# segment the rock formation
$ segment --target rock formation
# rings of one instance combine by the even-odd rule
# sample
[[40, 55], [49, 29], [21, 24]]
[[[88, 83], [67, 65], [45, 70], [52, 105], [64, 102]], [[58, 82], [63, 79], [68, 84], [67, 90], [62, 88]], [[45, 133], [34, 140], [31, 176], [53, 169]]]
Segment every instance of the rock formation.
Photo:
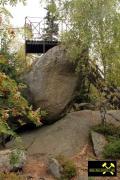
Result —
[[79, 82], [79, 75], [75, 73], [75, 69], [74, 64], [70, 62], [65, 49], [63, 46], [56, 46], [40, 57], [34, 65], [31, 70], [28, 74], [24, 75], [23, 80], [28, 86], [27, 92], [26, 93], [31, 103], [35, 105], [36, 108], [40, 107], [48, 112], [48, 118], [46, 119], [53, 121], [58, 119], [63, 115], [61, 115], [65, 110], [65, 109], [73, 99], [75, 96], [77, 87], [80, 83]]

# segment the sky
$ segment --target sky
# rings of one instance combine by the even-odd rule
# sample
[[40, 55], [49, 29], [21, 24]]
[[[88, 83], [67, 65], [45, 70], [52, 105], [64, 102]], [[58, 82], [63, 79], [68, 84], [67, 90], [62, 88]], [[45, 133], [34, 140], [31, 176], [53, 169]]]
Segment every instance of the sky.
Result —
[[11, 22], [14, 27], [23, 27], [25, 22], [25, 18], [26, 16], [35, 17], [43, 17], [45, 16], [45, 12], [47, 12], [43, 9], [45, 8], [40, 4], [40, 0], [27, 0], [27, 3], [25, 7], [22, 3], [18, 3], [15, 7], [8, 6], [7, 8], [11, 13], [13, 17], [11, 20]]

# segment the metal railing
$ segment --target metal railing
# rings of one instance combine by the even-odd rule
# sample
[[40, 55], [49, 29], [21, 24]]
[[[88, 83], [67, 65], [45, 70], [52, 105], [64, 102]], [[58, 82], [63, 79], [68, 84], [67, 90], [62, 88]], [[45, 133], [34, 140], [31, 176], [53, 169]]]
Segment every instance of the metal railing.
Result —
[[[45, 30], [48, 26], [47, 24], [47, 20], [45, 18], [37, 17], [25, 17], [25, 39], [28, 40], [44, 40]], [[64, 32], [68, 31], [70, 28], [70, 23], [69, 23], [64, 19], [57, 19], [59, 20], [55, 21], [58, 25], [58, 33], [55, 37], [54, 33], [52, 34], [51, 32], [50, 37], [50, 40], [53, 41], [59, 40], [61, 34]], [[54, 27], [51, 27], [51, 31], [52, 33], [54, 28]]]

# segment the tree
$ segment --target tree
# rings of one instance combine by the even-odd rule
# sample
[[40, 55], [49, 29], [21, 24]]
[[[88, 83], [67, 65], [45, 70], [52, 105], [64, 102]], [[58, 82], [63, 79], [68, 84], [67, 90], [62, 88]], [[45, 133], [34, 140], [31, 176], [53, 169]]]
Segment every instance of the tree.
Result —
[[47, 11], [45, 19], [44, 17], [45, 21], [45, 28], [43, 30], [43, 39], [46, 40], [57, 40], [58, 31], [59, 29], [58, 24], [57, 20], [58, 22], [58, 13], [56, 8], [57, 8], [54, 0], [51, 0], [47, 5], [47, 7], [45, 8]]
[[[104, 77], [106, 81], [110, 81], [110, 83], [115, 80], [112, 78], [112, 74], [118, 74], [118, 69], [120, 66], [120, 30], [119, 32], [120, 26], [120, 15], [119, 11], [120, 7], [119, 2], [118, 0], [85, 0], [87, 1], [81, 0], [74, 0], [70, 1], [66, 1], [64, 8], [65, 7], [67, 7], [67, 15], [72, 27], [70, 31], [66, 34], [65, 33], [64, 39], [69, 50], [70, 50], [69, 53], [75, 61], [77, 61], [78, 67], [81, 63], [81, 59], [79, 58], [84, 49], [88, 49], [89, 51], [89, 58], [98, 64], [98, 62], [101, 67], [103, 67]], [[63, 13], [66, 13], [66, 8], [65, 8]], [[114, 71], [113, 73], [112, 69], [113, 67]], [[119, 74], [117, 77], [120, 78]]]
[[[92, 81], [95, 86], [109, 99], [111, 103], [115, 101], [116, 107], [119, 107], [119, 103], [120, 99], [118, 89], [117, 91], [114, 85], [119, 86], [120, 82], [120, 75], [119, 71], [120, 63], [120, 30], [119, 32], [120, 26], [120, 2], [117, 0], [76, 0], [70, 0], [66, 1], [62, 0], [60, 10], [61, 10], [60, 14], [65, 17], [70, 24], [70, 31], [63, 33], [63, 40], [66, 46], [67, 51], [70, 58], [69, 59], [75, 63], [76, 67], [76, 71], [80, 71], [83, 76], [83, 79], [91, 80], [91, 77], [93, 77]], [[98, 66], [102, 70], [98, 72]], [[96, 81], [100, 79], [100, 82]], [[107, 90], [105, 93], [105, 89]]]

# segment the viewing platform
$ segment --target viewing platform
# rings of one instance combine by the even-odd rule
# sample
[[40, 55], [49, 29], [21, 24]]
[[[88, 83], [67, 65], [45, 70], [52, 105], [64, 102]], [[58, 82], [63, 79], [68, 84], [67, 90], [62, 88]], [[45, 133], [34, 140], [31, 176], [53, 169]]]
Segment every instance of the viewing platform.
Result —
[[26, 53], [43, 53], [47, 52], [47, 51], [55, 46], [56, 46], [61, 42], [55, 41], [49, 41], [35, 40], [26, 40], [25, 45], [25, 49]]

